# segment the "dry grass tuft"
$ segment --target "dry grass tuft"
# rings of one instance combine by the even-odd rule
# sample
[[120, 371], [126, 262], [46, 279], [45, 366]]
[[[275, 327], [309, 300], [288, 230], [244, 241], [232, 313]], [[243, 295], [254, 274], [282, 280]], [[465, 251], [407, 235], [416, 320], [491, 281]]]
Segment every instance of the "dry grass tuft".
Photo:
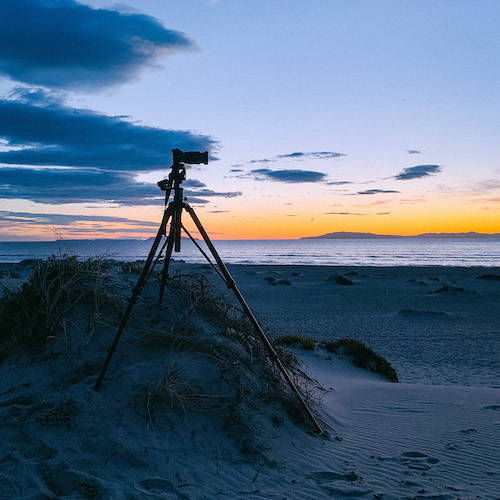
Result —
[[280, 336], [275, 339], [275, 343], [278, 345], [293, 346], [299, 347], [305, 350], [314, 350], [316, 344], [315, 340], [309, 337], [292, 334]]
[[398, 377], [396, 371], [386, 359], [361, 342], [351, 338], [345, 338], [334, 341], [327, 341], [320, 343], [325, 349], [333, 353], [342, 353], [352, 357], [354, 365], [366, 369], [384, 376], [392, 382], [398, 382]]
[[13, 348], [19, 347], [36, 351], [43, 349], [49, 341], [66, 331], [66, 323], [71, 313], [79, 303], [86, 301], [97, 307], [96, 298], [105, 275], [105, 262], [100, 259], [79, 261], [74, 257], [57, 258], [53, 256], [46, 260], [34, 262], [32, 275], [17, 292], [5, 289], [0, 301], [0, 352], [7, 353]]

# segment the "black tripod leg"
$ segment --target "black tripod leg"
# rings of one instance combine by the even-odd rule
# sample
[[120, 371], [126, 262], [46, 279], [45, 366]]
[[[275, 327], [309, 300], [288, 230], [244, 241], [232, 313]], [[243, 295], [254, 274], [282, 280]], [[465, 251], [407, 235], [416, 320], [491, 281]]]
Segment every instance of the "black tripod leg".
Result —
[[184, 204], [184, 208], [187, 210], [211, 252], [219, 267], [224, 276], [228, 288], [232, 290], [262, 341], [268, 352], [272, 360], [277, 366], [306, 414], [318, 432], [322, 434], [323, 430], [316, 418], [307, 404], [298, 388], [291, 378], [290, 375], [282, 363], [274, 348], [263, 330], [254, 315], [237, 286], [229, 271], [220, 257], [204, 228], [193, 209], [188, 204]]
[[164, 264], [162, 272], [160, 287], [159, 296], [159, 303], [162, 303], [166, 283], [168, 279], [168, 271], [174, 244], [175, 240], [175, 225], [172, 217], [172, 220], [167, 242], [167, 246], [165, 255], [164, 260]]
[[167, 209], [164, 213], [162, 221], [159, 229], [138, 280], [129, 299], [128, 304], [112, 343], [109, 349], [94, 388], [98, 392], [109, 365], [123, 332], [130, 314], [146, 282], [155, 255], [162, 237], [165, 233], [165, 229], [171, 214], [171, 210]]

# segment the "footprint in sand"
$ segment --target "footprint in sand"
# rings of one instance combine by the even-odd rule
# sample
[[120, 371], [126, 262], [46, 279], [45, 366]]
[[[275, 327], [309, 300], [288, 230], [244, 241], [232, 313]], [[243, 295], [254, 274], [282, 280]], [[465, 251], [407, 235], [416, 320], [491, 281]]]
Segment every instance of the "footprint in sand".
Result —
[[311, 473], [310, 477], [327, 490], [330, 496], [341, 497], [359, 498], [374, 493], [371, 489], [359, 484], [355, 484], [356, 481], [360, 481], [361, 477], [353, 471], [345, 474], [331, 471], [320, 471]]
[[477, 433], [478, 431], [476, 429], [472, 428], [467, 428], [469, 429], [465, 429], [458, 431], [463, 434], [468, 434]]
[[409, 468], [409, 469], [427, 471], [425, 470], [430, 470], [432, 465], [439, 463], [439, 459], [431, 457], [423, 453], [414, 451], [409, 451], [401, 454], [400, 459], [401, 463]]
[[338, 473], [330, 471], [320, 471], [318, 472], [313, 472], [310, 476], [314, 479], [319, 483], [323, 483], [335, 481], [344, 481], [353, 482], [362, 478], [354, 472], [350, 472], [346, 474]]
[[183, 494], [178, 491], [174, 486], [171, 481], [166, 480], [159, 478], [150, 478], [139, 481], [140, 488], [139, 489], [146, 492], [151, 493], [164, 495], [167, 494], [173, 494], [177, 496], [177, 498], [183, 499], [187, 499], [190, 497]]
[[488, 406], [483, 406], [483, 409], [498, 411], [500, 411], [500, 405], [486, 405]]

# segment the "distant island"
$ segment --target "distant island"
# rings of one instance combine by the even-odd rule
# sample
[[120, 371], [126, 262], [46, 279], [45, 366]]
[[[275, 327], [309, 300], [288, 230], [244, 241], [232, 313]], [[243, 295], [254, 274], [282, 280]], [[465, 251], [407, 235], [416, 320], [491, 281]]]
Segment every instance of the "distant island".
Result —
[[409, 238], [413, 239], [417, 238], [428, 239], [458, 238], [471, 239], [479, 238], [500, 239], [500, 233], [481, 233], [470, 231], [472, 232], [458, 233], [425, 233], [407, 236], [399, 235], [390, 235], [359, 232], [349, 232], [339, 231], [316, 236], [303, 237], [299, 239], [389, 239], [402, 238], [407, 239]]

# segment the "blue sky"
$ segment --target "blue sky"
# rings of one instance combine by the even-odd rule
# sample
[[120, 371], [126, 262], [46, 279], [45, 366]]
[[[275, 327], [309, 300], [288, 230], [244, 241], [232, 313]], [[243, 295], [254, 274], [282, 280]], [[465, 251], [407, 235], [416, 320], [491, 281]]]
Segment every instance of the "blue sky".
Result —
[[[5, 142], [0, 167], [0, 210], [8, 218], [0, 228], [4, 239], [21, 239], [30, 220], [12, 224], [12, 213], [35, 213], [39, 238], [51, 238], [50, 232], [41, 233], [40, 214], [56, 214], [67, 237], [105, 236], [108, 228], [114, 236], [141, 235], [145, 227], [123, 224], [123, 218], [155, 222], [159, 208], [151, 186], [134, 183], [161, 179], [163, 143], [167, 168], [170, 143], [201, 149], [208, 146], [219, 159], [203, 169], [191, 169], [188, 176], [200, 182], [190, 193], [214, 233], [226, 238], [291, 237], [341, 230], [403, 233], [457, 230], [499, 231], [500, 171], [497, 133], [500, 102], [499, 45], [500, 5], [498, 1], [423, 0], [415, 1], [328, 0], [302, 1], [219, 0], [140, 0], [117, 7], [115, 1], [95, 0], [81, 3], [101, 10], [79, 9], [75, 2], [16, 0], [33, 4], [75, 8], [73, 16], [61, 16], [55, 29], [88, 51], [66, 51], [59, 43], [49, 47], [37, 40], [37, 18], [27, 22], [18, 16], [7, 56], [0, 60], [1, 119], [25, 119], [28, 107], [37, 106], [37, 118], [54, 126], [43, 135], [44, 149], [65, 131], [70, 139], [54, 151], [34, 151], [39, 166], [64, 166], [70, 172], [34, 172], [29, 148], [40, 139], [42, 123], [15, 138], [11, 126], [0, 130]], [[93, 57], [91, 69], [76, 72], [67, 59], [72, 57], [78, 60]], [[117, 217], [116, 224], [109, 220], [76, 220], [58, 216], [76, 214]], [[129, 52], [121, 46], [125, 36], [148, 40]], [[50, 57], [62, 61], [56, 72]], [[30, 196], [30, 177], [37, 186]], [[79, 128], [89, 130], [83, 141]]]

